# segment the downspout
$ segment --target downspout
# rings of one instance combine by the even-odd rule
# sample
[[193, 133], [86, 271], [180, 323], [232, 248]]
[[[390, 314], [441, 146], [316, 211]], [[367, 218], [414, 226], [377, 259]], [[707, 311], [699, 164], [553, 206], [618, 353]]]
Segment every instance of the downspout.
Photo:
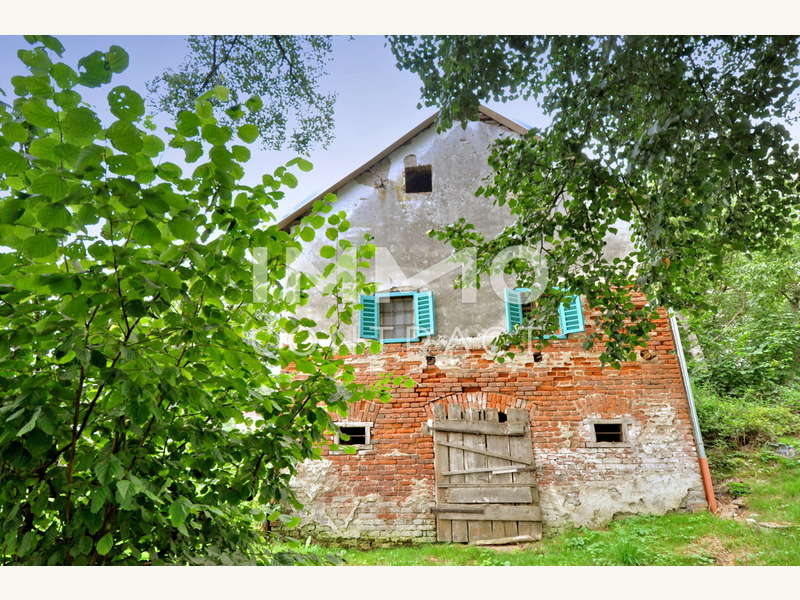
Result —
[[698, 461], [705, 494], [709, 509], [712, 513], [716, 513], [717, 507], [714, 491], [698, 418], [695, 406], [693, 394], [685, 361], [680, 334], [675, 316], [670, 316], [670, 324], [674, 340], [683, 383], [688, 402], [690, 415], [698, 457]]

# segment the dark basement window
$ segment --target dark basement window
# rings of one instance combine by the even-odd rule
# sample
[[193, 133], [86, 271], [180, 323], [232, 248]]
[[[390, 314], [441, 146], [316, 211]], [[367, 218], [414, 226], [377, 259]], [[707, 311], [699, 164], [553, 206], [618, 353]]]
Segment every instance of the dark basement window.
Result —
[[622, 423], [595, 423], [594, 426], [595, 442], [601, 443], [620, 443], [624, 442]]
[[407, 167], [405, 170], [405, 193], [423, 193], [432, 191], [432, 171], [430, 165], [423, 166]]
[[[366, 444], [367, 435], [365, 426], [344, 426], [339, 428], [340, 432], [339, 443], [341, 445], [362, 445]], [[347, 440], [340, 434], [345, 434], [348, 438]]]

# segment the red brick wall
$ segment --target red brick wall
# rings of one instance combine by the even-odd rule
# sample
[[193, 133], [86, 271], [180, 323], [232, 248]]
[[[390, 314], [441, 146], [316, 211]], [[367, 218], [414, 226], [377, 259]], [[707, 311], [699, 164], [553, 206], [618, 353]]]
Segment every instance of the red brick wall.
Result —
[[[545, 529], [569, 524], [599, 524], [620, 513], [662, 513], [671, 509], [696, 507], [704, 502], [687, 402], [667, 317], [659, 320], [648, 348], [656, 357], [624, 364], [619, 370], [600, 365], [598, 348], [589, 353], [582, 349], [583, 334], [573, 334], [544, 348], [539, 362], [530, 351], [519, 353], [513, 361], [500, 364], [490, 359], [483, 348], [445, 348], [432, 343], [386, 344], [382, 354], [351, 358], [362, 382], [372, 381], [385, 372], [410, 376], [416, 383], [414, 388], [398, 388], [391, 403], [359, 403], [352, 405], [346, 421], [373, 422], [370, 447], [351, 455], [325, 452], [322, 460], [304, 464], [293, 485], [306, 506], [301, 515], [307, 525], [333, 537], [363, 537], [379, 539], [435, 538], [435, 523], [430, 509], [434, 501], [433, 443], [423, 424], [432, 417], [431, 404], [456, 402], [467, 408], [496, 407], [502, 411], [511, 406], [530, 410], [533, 450]], [[629, 447], [592, 448], [591, 419], [623, 418], [628, 425]], [[428, 356], [436, 357], [434, 365], [428, 365]]]

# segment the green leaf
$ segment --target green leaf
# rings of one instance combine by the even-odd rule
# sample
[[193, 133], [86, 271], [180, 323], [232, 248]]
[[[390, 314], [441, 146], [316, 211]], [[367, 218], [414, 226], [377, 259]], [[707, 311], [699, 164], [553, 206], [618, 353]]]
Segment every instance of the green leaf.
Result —
[[81, 100], [81, 96], [77, 93], [71, 90], [66, 90], [61, 92], [57, 92], [54, 96], [54, 101], [57, 106], [64, 108], [72, 108], [77, 106]]
[[21, 106], [21, 111], [26, 120], [30, 123], [38, 127], [51, 129], [58, 127], [58, 120], [56, 112], [51, 108], [47, 104], [42, 98], [32, 98], [25, 101]]
[[36, 48], [32, 50], [26, 50], [24, 49], [18, 50], [18, 56], [22, 62], [28, 66], [31, 72], [35, 75], [43, 75], [49, 73], [49, 70], [52, 63], [46, 52], [40, 48]]
[[29, 136], [28, 130], [22, 123], [10, 121], [3, 124], [2, 129], [2, 133], [7, 142], [12, 143], [23, 143], [27, 141]]
[[191, 163], [196, 161], [198, 159], [203, 155], [203, 148], [201, 143], [194, 141], [187, 141], [183, 143], [182, 147], [185, 153], [185, 159], [187, 163]]
[[19, 198], [10, 197], [0, 201], [0, 223], [5, 224], [13, 224], [24, 214], [25, 208], [23, 200]]
[[173, 163], [169, 162], [165, 162], [158, 166], [157, 171], [160, 177], [167, 180], [172, 181], [178, 180], [181, 176], [182, 172], [181, 168], [177, 165]]
[[43, 235], [34, 235], [24, 240], [20, 246], [23, 253], [30, 258], [43, 258], [52, 254], [57, 250], [58, 246], [57, 238]]
[[195, 241], [197, 234], [196, 228], [190, 219], [181, 216], [177, 216], [168, 223], [169, 229], [176, 237], [186, 241]]
[[111, 81], [111, 72], [104, 53], [99, 51], [95, 51], [90, 54], [82, 58], [78, 61], [79, 69], [79, 83], [88, 87], [97, 87]]
[[128, 86], [117, 86], [110, 91], [107, 97], [112, 114], [122, 121], [134, 122], [143, 116], [145, 112], [144, 102], [141, 96]]
[[281, 182], [291, 188], [295, 188], [298, 184], [298, 180], [293, 174], [288, 172], [284, 172], [280, 177]]
[[35, 426], [38, 419], [41, 414], [41, 408], [37, 408], [32, 416], [28, 422], [21, 428], [17, 431], [16, 436], [18, 437], [23, 436], [32, 430]]
[[134, 154], [143, 149], [143, 142], [140, 131], [136, 127], [130, 123], [125, 121], [115, 121], [107, 130], [107, 136], [109, 140], [116, 149], [127, 154]]
[[229, 127], [221, 127], [211, 124], [207, 124], [202, 127], [202, 137], [207, 141], [213, 145], [224, 145], [231, 137], [231, 132]]
[[183, 525], [189, 513], [185, 498], [180, 498], [172, 502], [168, 510], [168, 514], [171, 522], [175, 527], [179, 527]]
[[106, 556], [111, 549], [113, 544], [113, 538], [111, 533], [107, 533], [97, 542], [96, 547], [97, 553], [102, 556]]
[[108, 68], [114, 73], [120, 73], [127, 69], [129, 62], [129, 57], [127, 52], [121, 47], [113, 44], [105, 56], [108, 63]]
[[241, 163], [247, 162], [250, 158], [251, 154], [250, 150], [246, 147], [239, 145], [234, 145], [230, 148], [235, 160]]
[[47, 48], [54, 52], [59, 56], [62, 56], [65, 50], [63, 44], [56, 38], [52, 36], [48, 35], [37, 35], [33, 37], [35, 37], [38, 42], [43, 44]]
[[29, 152], [32, 156], [57, 163], [58, 158], [55, 153], [55, 149], [58, 144], [58, 140], [52, 137], [37, 138], [29, 145]]
[[165, 150], [164, 142], [157, 136], [153, 135], [143, 135], [143, 146], [142, 150], [144, 154], [150, 157], [155, 157]]
[[207, 91], [197, 98], [198, 102], [201, 102], [213, 99], [219, 100], [221, 102], [228, 102], [230, 95], [230, 91], [227, 87], [220, 85], [216, 85], [211, 89]]
[[256, 96], [252, 96], [245, 102], [245, 106], [252, 112], [257, 112], [263, 108], [263, 102], [260, 97]]
[[56, 63], [51, 66], [50, 72], [57, 85], [63, 90], [68, 90], [75, 86], [79, 80], [78, 74], [69, 66], [63, 63]]
[[85, 107], [78, 107], [67, 110], [64, 115], [62, 125], [62, 131], [66, 139], [70, 140], [81, 145], [93, 140], [102, 128], [99, 120], [93, 111]]
[[[40, 456], [46, 452], [53, 444], [53, 437], [47, 434], [40, 428], [36, 428], [25, 436], [23, 444], [28, 451], [34, 456]], [[40, 423], [44, 420], [40, 417], [39, 422]]]
[[176, 124], [176, 128], [179, 134], [185, 137], [192, 137], [197, 136], [201, 122], [198, 116], [193, 112], [186, 110], [181, 110], [178, 114]]
[[54, 156], [60, 161], [64, 161], [67, 167], [73, 165], [78, 159], [80, 155], [80, 149], [73, 144], [67, 143], [61, 143], [54, 146], [53, 151]]
[[286, 165], [289, 166], [297, 165], [299, 169], [305, 172], [312, 171], [313, 167], [312, 163], [302, 158], [298, 157], [287, 162]]
[[243, 117], [245, 113], [241, 106], [242, 105], [235, 105], [230, 107], [225, 110], [225, 114], [233, 120], [235, 121]]
[[72, 216], [65, 206], [58, 203], [46, 205], [39, 210], [37, 217], [39, 221], [44, 227], [49, 229], [60, 228], [67, 228], [71, 224]]
[[309, 374], [314, 374], [317, 372], [317, 368], [315, 364], [311, 361], [303, 358], [299, 358], [295, 360], [295, 365], [298, 371]]
[[259, 130], [257, 126], [252, 124], [246, 124], [239, 127], [237, 131], [238, 137], [243, 141], [247, 143], [252, 143], [258, 138], [259, 134]]
[[23, 172], [28, 166], [27, 160], [20, 154], [8, 148], [0, 148], [0, 172], [11, 175]]
[[116, 482], [117, 488], [120, 498], [123, 502], [126, 500], [131, 489], [131, 481], [127, 480], [120, 480]]
[[336, 254], [336, 250], [332, 246], [326, 245], [320, 249], [320, 254], [323, 258], [328, 259], [333, 258]]
[[157, 226], [149, 219], [144, 219], [136, 224], [133, 228], [132, 233], [132, 237], [138, 244], [149, 246], [156, 244], [161, 240], [161, 234]]
[[62, 176], [56, 173], [45, 173], [35, 179], [30, 189], [35, 193], [47, 196], [54, 200], [62, 199], [67, 193], [68, 187]]
[[17, 555], [21, 557], [25, 556], [35, 547], [37, 539], [37, 534], [33, 531], [28, 531], [23, 537], [17, 549]]
[[315, 230], [309, 227], [305, 227], [300, 230], [300, 236], [304, 241], [309, 242], [313, 241], [315, 234]]

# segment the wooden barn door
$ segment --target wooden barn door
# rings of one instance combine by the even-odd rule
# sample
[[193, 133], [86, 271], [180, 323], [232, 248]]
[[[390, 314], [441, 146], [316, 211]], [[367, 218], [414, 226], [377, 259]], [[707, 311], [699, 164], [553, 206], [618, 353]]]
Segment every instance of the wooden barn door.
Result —
[[449, 405], [446, 415], [443, 405], [434, 407], [433, 433], [435, 454], [437, 539], [442, 542], [487, 543], [507, 543], [537, 540], [541, 538], [541, 515], [533, 468], [532, 446], [528, 411], [522, 409], [509, 409], [506, 422], [499, 422], [497, 409], [463, 411], [459, 405]]

